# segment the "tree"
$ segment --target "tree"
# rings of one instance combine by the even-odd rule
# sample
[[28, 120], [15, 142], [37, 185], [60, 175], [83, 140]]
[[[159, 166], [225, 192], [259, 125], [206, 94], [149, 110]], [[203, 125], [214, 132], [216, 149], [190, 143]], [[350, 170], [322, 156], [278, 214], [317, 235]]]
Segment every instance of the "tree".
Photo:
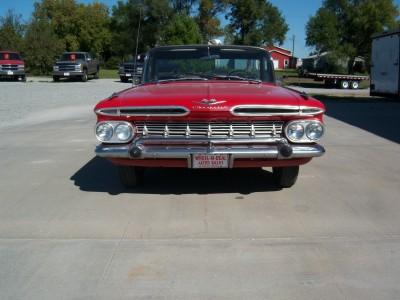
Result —
[[199, 29], [197, 24], [193, 18], [189, 16], [185, 15], [177, 14], [173, 18], [166, 26], [162, 33], [162, 39], [161, 43], [167, 45], [195, 44], [201, 43], [201, 37]]
[[132, 56], [135, 53], [138, 24], [141, 19], [141, 28], [139, 36], [138, 52], [144, 52], [158, 44], [160, 41], [163, 30], [173, 16], [173, 10], [168, 0], [129, 0], [126, 2], [119, 1], [112, 9], [111, 25], [112, 35], [112, 50], [117, 56], [124, 57]]
[[59, 40], [65, 45], [65, 49], [69, 51], [76, 51], [78, 50], [90, 52], [95, 55], [100, 55], [107, 51], [110, 46], [111, 41], [110, 22], [108, 8], [104, 4], [96, 3], [86, 5], [77, 3], [76, 0], [43, 0], [40, 2], [35, 3], [35, 8], [33, 14], [34, 20], [42, 20], [48, 23]]
[[104, 53], [108, 51], [111, 45], [111, 40], [110, 21], [108, 8], [104, 4], [96, 3], [86, 5], [80, 4], [77, 10], [78, 19], [77, 23], [78, 29], [78, 37], [77, 37], [79, 48], [83, 51], [87, 51], [97, 56], [104, 55]]
[[0, 50], [12, 50], [21, 51], [23, 43], [23, 37], [25, 26], [21, 20], [21, 15], [17, 15], [13, 10], [8, 10], [4, 17], [0, 17]]
[[220, 6], [214, 1], [210, 0], [201, 0], [199, 4], [199, 11], [197, 21], [201, 35], [203, 44], [205, 43], [213, 38], [217, 37], [223, 34], [223, 32], [220, 27], [220, 22], [217, 15], [220, 10]]
[[192, 9], [195, 4], [197, 4], [198, 0], [170, 0], [172, 7], [176, 13], [181, 14], [186, 14], [188, 17], [191, 13]]
[[50, 24], [45, 20], [34, 20], [28, 25], [25, 40], [25, 44], [24, 53], [28, 68], [34, 73], [41, 74], [45, 74], [51, 71], [55, 56], [59, 55], [64, 48], [63, 42], [59, 40]]
[[268, 44], [281, 44], [285, 41], [285, 36], [288, 30], [288, 26], [285, 21], [279, 10], [268, 1], [264, 0], [225, 0], [225, 2], [229, 11], [226, 17], [229, 21], [228, 30], [232, 35], [234, 43], [239, 44], [244, 44], [258, 46]]
[[316, 15], [311, 17], [306, 26], [306, 42], [308, 46], [314, 47], [317, 53], [328, 51], [332, 52], [334, 56], [349, 59], [348, 72], [352, 72], [354, 61], [357, 56], [363, 56], [369, 63], [371, 50], [371, 35], [378, 32], [382, 32], [385, 28], [389, 29], [393, 29], [398, 26], [397, 19], [399, 15], [399, 10], [392, 0], [325, 0], [321, 8], [317, 11]]

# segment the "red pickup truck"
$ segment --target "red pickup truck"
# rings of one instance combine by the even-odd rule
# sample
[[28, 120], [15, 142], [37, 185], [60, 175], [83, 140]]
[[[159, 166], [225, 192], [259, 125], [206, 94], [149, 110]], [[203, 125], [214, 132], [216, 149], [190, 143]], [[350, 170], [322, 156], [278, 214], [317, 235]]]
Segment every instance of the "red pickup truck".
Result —
[[146, 57], [142, 84], [115, 94], [97, 104], [94, 110], [97, 116], [95, 135], [100, 142], [95, 151], [98, 156], [107, 158], [117, 165], [121, 182], [127, 187], [134, 187], [142, 182], [144, 169], [154, 167], [175, 167], [199, 169], [204, 168], [251, 168], [272, 167], [277, 184], [282, 187], [290, 187], [295, 183], [299, 172], [299, 166], [309, 162], [312, 158], [322, 156], [326, 150], [318, 143], [324, 133], [323, 114], [325, 109], [323, 104], [307, 95], [278, 86], [275, 81], [272, 62], [269, 53], [262, 48], [243, 46], [224, 46], [194, 45], [192, 46], [166, 46], [150, 50]]
[[16, 80], [20, 79], [20, 80], [24, 81], [26, 80], [25, 69], [25, 64], [20, 55], [18, 52], [10, 51], [0, 51], [0, 78], [16, 79]]

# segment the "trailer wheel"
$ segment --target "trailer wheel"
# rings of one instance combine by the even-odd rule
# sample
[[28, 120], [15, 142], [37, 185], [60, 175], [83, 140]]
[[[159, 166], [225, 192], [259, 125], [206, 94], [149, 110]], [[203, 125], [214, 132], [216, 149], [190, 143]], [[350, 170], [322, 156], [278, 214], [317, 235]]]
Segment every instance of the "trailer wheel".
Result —
[[340, 88], [343, 89], [348, 89], [350, 88], [350, 84], [349, 81], [345, 80], [341, 80], [343, 81], [340, 81]]
[[359, 87], [359, 82], [357, 81], [352, 81], [351, 84], [351, 88], [354, 89], [358, 89]]

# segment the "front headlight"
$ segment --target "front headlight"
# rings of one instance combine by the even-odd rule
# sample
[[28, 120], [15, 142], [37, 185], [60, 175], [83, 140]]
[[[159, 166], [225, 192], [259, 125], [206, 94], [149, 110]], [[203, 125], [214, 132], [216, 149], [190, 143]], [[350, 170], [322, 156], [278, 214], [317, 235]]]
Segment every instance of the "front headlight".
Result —
[[59, 67], [60, 66], [57, 65], [53, 66], [53, 71], [59, 71]]
[[297, 143], [312, 143], [318, 141], [323, 135], [325, 130], [323, 125], [320, 121], [316, 120], [297, 120], [288, 123], [285, 128], [285, 133], [286, 137], [290, 142]]
[[322, 137], [324, 132], [324, 128], [322, 124], [318, 122], [313, 122], [309, 124], [308, 124], [306, 128], [306, 135], [310, 140], [314, 141], [318, 140]]
[[95, 130], [95, 134], [97, 139], [101, 142], [106, 143], [126, 143], [130, 141], [134, 136], [134, 128], [129, 122], [121, 121], [108, 121], [102, 122], [97, 123]]
[[75, 66], [75, 70], [81, 70], [82, 64], [78, 64], [76, 65]]
[[23, 70], [24, 70], [24, 65], [18, 65], [18, 69]]
[[289, 125], [287, 129], [287, 136], [289, 139], [290, 140], [300, 140], [303, 138], [304, 134], [304, 128], [302, 124], [300, 123], [293, 123]]
[[132, 127], [126, 124], [120, 124], [115, 127], [115, 134], [117, 138], [121, 141], [127, 141], [131, 139], [133, 133], [132, 131]]
[[113, 136], [113, 127], [111, 124], [107, 123], [101, 123], [96, 126], [96, 136], [99, 141], [104, 142], [110, 141]]

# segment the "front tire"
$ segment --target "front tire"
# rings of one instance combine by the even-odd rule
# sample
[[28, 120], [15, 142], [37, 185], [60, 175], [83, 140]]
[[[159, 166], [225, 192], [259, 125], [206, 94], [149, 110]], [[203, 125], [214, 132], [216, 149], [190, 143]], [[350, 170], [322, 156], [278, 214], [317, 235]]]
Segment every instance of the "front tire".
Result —
[[293, 186], [296, 182], [298, 177], [299, 171], [299, 166], [292, 166], [290, 167], [274, 167], [273, 170], [273, 176], [276, 182], [280, 187], [284, 188], [288, 188]]
[[58, 82], [60, 78], [58, 77], [60, 76], [53, 76], [53, 80], [54, 82]]
[[123, 76], [120, 76], [120, 81], [124, 83], [127, 83], [128, 82], [128, 78]]
[[139, 167], [125, 166], [118, 166], [118, 172], [120, 181], [124, 187], [129, 188], [134, 188], [143, 184], [144, 178], [144, 168]]
[[83, 75], [81, 77], [81, 81], [83, 82], [87, 82], [88, 80], [88, 76], [86, 68], [83, 72]]

